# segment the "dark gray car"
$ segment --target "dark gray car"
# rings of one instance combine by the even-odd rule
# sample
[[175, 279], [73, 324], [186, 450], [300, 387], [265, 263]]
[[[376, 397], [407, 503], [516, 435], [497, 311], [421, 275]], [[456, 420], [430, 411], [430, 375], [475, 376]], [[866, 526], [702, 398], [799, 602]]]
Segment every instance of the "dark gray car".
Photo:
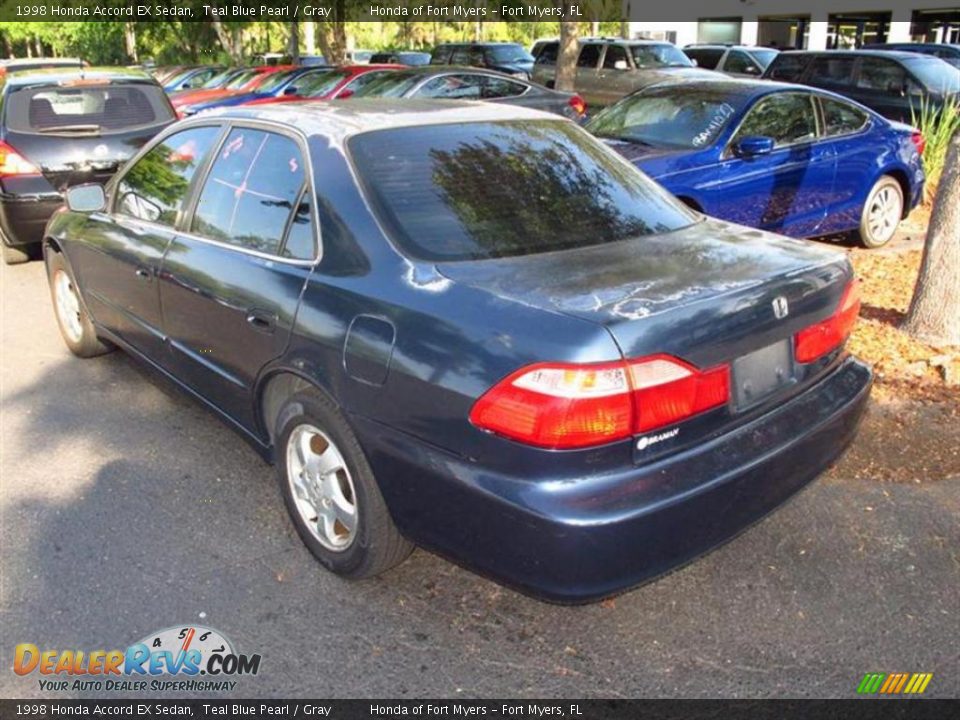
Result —
[[433, 65], [388, 73], [382, 78], [366, 86], [357, 92], [355, 97], [416, 98], [450, 100], [480, 100], [527, 107], [554, 113], [578, 121], [584, 118], [586, 113], [586, 104], [579, 95], [555, 90], [498, 72], [466, 67]]

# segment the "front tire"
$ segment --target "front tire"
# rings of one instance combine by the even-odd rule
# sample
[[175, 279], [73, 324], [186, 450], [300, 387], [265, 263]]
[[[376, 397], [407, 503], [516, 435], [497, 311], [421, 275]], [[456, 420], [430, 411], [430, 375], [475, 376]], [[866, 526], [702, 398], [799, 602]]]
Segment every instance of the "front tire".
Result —
[[80, 358], [90, 358], [110, 352], [114, 347], [99, 339], [78, 291], [72, 274], [62, 254], [51, 251], [47, 257], [47, 272], [55, 314], [62, 338], [72, 353]]
[[413, 545], [403, 538], [392, 521], [372, 471], [355, 435], [333, 403], [318, 391], [309, 390], [295, 394], [285, 403], [278, 416], [276, 437], [278, 479], [287, 509], [298, 533], [307, 547], [326, 568], [343, 577], [357, 579], [375, 576], [403, 562], [413, 550]]
[[892, 239], [903, 216], [904, 200], [902, 188], [896, 180], [889, 176], [882, 176], [870, 191], [863, 209], [859, 232], [862, 244], [868, 248], [880, 248]]

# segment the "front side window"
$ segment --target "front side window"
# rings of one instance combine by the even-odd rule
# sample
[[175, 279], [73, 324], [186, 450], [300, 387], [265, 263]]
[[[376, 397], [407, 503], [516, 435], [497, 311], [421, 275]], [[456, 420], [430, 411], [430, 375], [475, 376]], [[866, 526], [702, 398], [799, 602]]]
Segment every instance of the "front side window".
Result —
[[821, 97], [820, 100], [824, 118], [824, 131], [827, 136], [834, 136], [850, 134], [858, 131], [866, 124], [868, 116], [865, 112], [847, 103], [830, 98]]
[[583, 68], [596, 68], [600, 58], [600, 54], [601, 46], [594, 44], [587, 44], [582, 46], [578, 57], [577, 66]]
[[118, 214], [144, 221], [173, 227], [184, 202], [192, 178], [220, 134], [220, 126], [205, 126], [182, 131], [171, 135], [144, 155], [124, 174], [117, 187], [114, 211]]
[[798, 81], [802, 75], [807, 64], [807, 57], [802, 55], [784, 54], [780, 54], [772, 63], [768, 70], [769, 79], [791, 82]]
[[673, 45], [665, 44], [650, 44], [648, 45], [635, 45], [630, 48], [637, 68], [672, 67], [692, 67], [693, 63], [680, 49]]
[[479, 75], [458, 74], [454, 75], [446, 75], [432, 79], [426, 83], [416, 92], [415, 96], [422, 98], [449, 99], [480, 99], [483, 85], [483, 77]]
[[811, 96], [800, 93], [783, 93], [762, 99], [750, 110], [737, 132], [733, 142], [746, 137], [756, 136], [769, 137], [773, 139], [777, 148], [815, 139], [817, 131], [815, 112]]
[[554, 65], [556, 64], [559, 52], [559, 43], [555, 42], [550, 42], [545, 44], [537, 56], [536, 63], [544, 65]]
[[843, 56], [836, 57], [830, 56], [819, 56], [813, 61], [809, 80], [811, 84], [827, 87], [843, 87], [852, 85], [853, 72], [856, 61], [855, 57]]
[[629, 67], [627, 52], [622, 46], [612, 45], [607, 47], [603, 65], [604, 69], [615, 69], [618, 61], [624, 63], [624, 67]]
[[724, 65], [724, 71], [736, 74], [741, 74], [760, 75], [760, 68], [747, 53], [737, 50], [731, 50]]
[[862, 61], [857, 84], [858, 88], [874, 90], [892, 94], [900, 94], [906, 86], [907, 76], [903, 68], [895, 63], [882, 59], [866, 57]]
[[400, 246], [411, 256], [433, 261], [456, 261], [525, 255], [614, 242], [647, 234], [668, 232], [694, 223], [697, 217], [636, 169], [619, 159], [612, 151], [573, 124], [564, 121], [542, 120], [534, 121], [474, 122], [389, 129], [357, 134], [347, 143], [370, 203]]
[[199, 199], [191, 230], [202, 236], [248, 249], [274, 254], [279, 252], [287, 225], [305, 182], [305, 169], [299, 144], [284, 135], [247, 128], [234, 128], [223, 143], [212, 165]]

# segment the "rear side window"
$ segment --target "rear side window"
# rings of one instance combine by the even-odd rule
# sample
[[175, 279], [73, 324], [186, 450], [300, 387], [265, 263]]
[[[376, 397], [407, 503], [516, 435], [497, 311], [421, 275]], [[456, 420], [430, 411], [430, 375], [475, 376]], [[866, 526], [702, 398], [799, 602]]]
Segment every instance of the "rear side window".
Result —
[[142, 156], [119, 181], [114, 212], [140, 220], [172, 227], [175, 223], [193, 176], [219, 135], [221, 128], [216, 126], [194, 128], [173, 134]]
[[485, 76], [483, 86], [482, 99], [493, 99], [511, 97], [522, 95], [527, 90], [527, 86], [523, 84], [509, 79], [492, 76]]
[[852, 85], [854, 67], [857, 60], [853, 57], [841, 57], [819, 56], [813, 62], [809, 79], [810, 84], [828, 87], [843, 87]]
[[176, 118], [163, 90], [159, 86], [146, 83], [111, 83], [102, 85], [71, 85], [26, 88], [10, 93], [6, 113], [8, 126], [12, 131], [47, 134], [61, 134], [122, 132], [134, 128], [170, 122]]
[[797, 81], [802, 75], [807, 63], [807, 56], [795, 55], [780, 54], [771, 64], [768, 68], [767, 76], [771, 79], [792, 82]]
[[581, 48], [577, 63], [577, 67], [590, 68], [596, 68], [599, 61], [601, 49], [599, 45], [591, 44], [586, 44]]
[[698, 67], [706, 69], [715, 69], [723, 55], [725, 51], [717, 49], [685, 49], [684, 52], [691, 60], [696, 60]]
[[370, 202], [394, 238], [410, 256], [436, 261], [454, 261], [525, 255], [600, 244], [653, 233], [668, 232], [693, 223], [695, 216], [638, 171], [615, 156], [612, 151], [569, 122], [547, 121], [467, 123], [400, 128], [363, 133], [350, 138], [349, 148]]
[[861, 110], [847, 103], [830, 98], [820, 97], [824, 118], [824, 131], [827, 136], [835, 136], [853, 133], [861, 129], [867, 122], [867, 114]]
[[445, 99], [480, 99], [483, 85], [483, 77], [479, 75], [457, 74], [459, 75], [446, 75], [432, 79], [426, 83], [416, 92], [415, 97]]
[[272, 254], [279, 253], [291, 214], [305, 184], [305, 169], [299, 146], [295, 141], [282, 135], [246, 128], [234, 128], [219, 149], [199, 199], [191, 230], [197, 234], [244, 248]]

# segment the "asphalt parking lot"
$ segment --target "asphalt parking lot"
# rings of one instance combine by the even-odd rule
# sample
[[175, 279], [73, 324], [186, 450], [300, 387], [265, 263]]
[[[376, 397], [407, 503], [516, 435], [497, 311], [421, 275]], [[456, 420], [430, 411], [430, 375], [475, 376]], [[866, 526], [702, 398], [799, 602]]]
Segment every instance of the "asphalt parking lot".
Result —
[[222, 630], [242, 652], [262, 654], [261, 674], [241, 680], [236, 696], [359, 697], [852, 697], [864, 672], [934, 672], [927, 696], [948, 697], [960, 695], [960, 556], [960, 477], [917, 486], [838, 478], [819, 481], [779, 512], [711, 555], [659, 581], [602, 604], [573, 608], [550, 606], [506, 590], [421, 550], [386, 577], [351, 584], [326, 573], [302, 546], [287, 519], [271, 468], [216, 418], [120, 353], [85, 361], [72, 358], [57, 334], [41, 262], [16, 267], [0, 267], [0, 529], [2, 576], [0, 591], [0, 697], [43, 697], [35, 675], [24, 678], [11, 673], [14, 645], [28, 641], [44, 648], [120, 649], [158, 629], [197, 622]]

